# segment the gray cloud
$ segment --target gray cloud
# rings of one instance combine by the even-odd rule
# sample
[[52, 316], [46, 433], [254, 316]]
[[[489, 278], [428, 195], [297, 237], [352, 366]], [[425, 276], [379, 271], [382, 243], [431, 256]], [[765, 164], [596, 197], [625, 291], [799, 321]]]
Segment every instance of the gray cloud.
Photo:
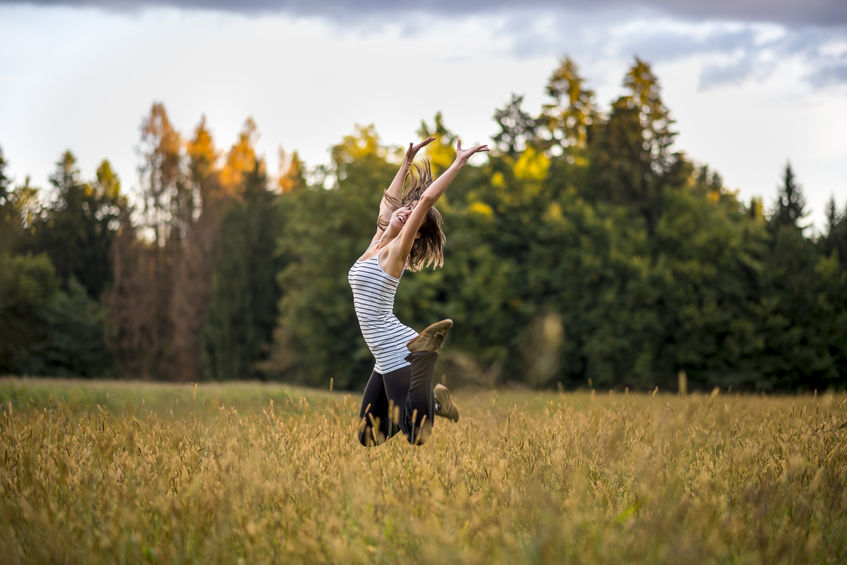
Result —
[[700, 87], [706, 89], [729, 83], [739, 83], [752, 79], [764, 79], [777, 69], [779, 62], [792, 58], [800, 58], [806, 66], [810, 69], [805, 78], [813, 86], [820, 88], [847, 84], [847, 50], [840, 49], [833, 52], [827, 52], [825, 46], [847, 40], [847, 34], [844, 29], [805, 28], [797, 30], [790, 30], [783, 36], [764, 41], [751, 41], [748, 45], [740, 46], [735, 52], [736, 57], [733, 62], [721, 65], [710, 65], [705, 67], [701, 76]]
[[750, 57], [744, 57], [730, 63], [718, 65], [708, 65], [702, 70], [700, 78], [700, 88], [705, 90], [711, 88], [727, 84], [740, 84], [756, 74], [762, 74], [762, 70], [756, 65], [754, 60]]
[[[559, 10], [601, 12], [611, 9], [621, 10], [648, 9], [676, 17], [697, 20], [705, 19], [712, 20], [752, 22], [770, 22], [788, 25], [805, 25], [834, 26], [847, 24], [847, 3], [843, 0], [628, 0], [601, 0], [587, 4], [582, 0], [523, 0], [520, 4], [521, 10], [550, 12]], [[320, 16], [331, 19], [361, 16], [389, 15], [407, 12], [425, 12], [437, 14], [487, 15], [499, 11], [513, 11], [517, 3], [513, 0], [491, 0], [484, 2], [465, 0], [436, 0], [424, 3], [411, 0], [360, 0], [353, 2], [344, 0], [0, 0], [0, 4], [77, 5], [98, 6], [111, 9], [136, 9], [153, 6], [167, 6], [194, 9], [207, 9], [248, 13], [287, 12], [295, 14]]]
[[635, 50], [644, 58], [651, 61], [659, 61], [675, 60], [697, 54], [712, 52], [732, 52], [749, 49], [755, 40], [755, 32], [751, 29], [746, 27], [739, 29], [720, 29], [701, 37], [686, 33], [646, 33], [631, 44], [631, 48]]
[[[700, 88], [707, 89], [727, 84], [740, 84], [747, 80], [767, 78], [781, 59], [800, 56], [809, 69], [806, 79], [812, 86], [824, 88], [847, 84], [847, 52], [824, 55], [821, 47], [829, 43], [847, 40], [847, 0], [599, 0], [587, 6], [582, 0], [523, 0], [517, 8], [514, 0], [490, 0], [484, 3], [466, 0], [435, 0], [427, 3], [408, 0], [180, 0], [0, 0], [0, 4], [26, 4], [44, 6], [92, 6], [110, 10], [131, 11], [160, 7], [225, 11], [248, 15], [275, 13], [317, 17], [345, 26], [354, 33], [371, 34], [386, 24], [402, 26], [403, 34], [414, 35], [424, 33], [442, 17], [453, 15], [483, 17], [496, 29], [499, 45], [494, 47], [514, 56], [525, 57], [568, 54], [581, 63], [588, 64], [601, 58], [639, 56], [655, 64], [698, 55], [718, 55], [721, 62], [708, 61], [700, 76]], [[777, 24], [780, 33], [762, 37], [760, 24]], [[616, 28], [619, 24], [644, 21], [643, 28], [627, 27], [622, 33]], [[707, 24], [693, 34], [691, 25]], [[676, 27], [667, 22], [683, 23]]]
[[840, 85], [847, 85], [847, 61], [843, 61], [835, 63], [826, 64], [809, 73], [807, 78], [813, 86], [820, 87], [826, 87]]

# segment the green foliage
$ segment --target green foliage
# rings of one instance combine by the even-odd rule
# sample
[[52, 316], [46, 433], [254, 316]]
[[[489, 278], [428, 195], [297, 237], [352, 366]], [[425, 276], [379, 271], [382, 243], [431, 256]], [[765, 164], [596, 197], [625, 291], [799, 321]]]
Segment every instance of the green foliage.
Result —
[[779, 188], [776, 208], [770, 222], [773, 231], [778, 231], [780, 228], [788, 226], [802, 231], [807, 226], [801, 226], [800, 222], [807, 213], [805, 209], [805, 199], [803, 195], [801, 186], [797, 184], [793, 170], [789, 162], [787, 163], [783, 173], [783, 183]]
[[53, 200], [42, 212], [34, 224], [36, 250], [48, 254], [61, 281], [67, 286], [71, 278], [77, 279], [92, 298], [98, 299], [111, 280], [110, 249], [117, 226], [118, 208], [121, 200], [120, 181], [106, 160], [98, 168], [96, 182], [86, 183], [81, 180], [75, 157], [67, 150], [62, 156], [50, 181], [53, 186]]
[[277, 279], [283, 294], [279, 304], [280, 315], [270, 359], [264, 368], [267, 374], [295, 382], [325, 387], [331, 377], [339, 388], [358, 387], [366, 381], [373, 362], [361, 336], [352, 306], [352, 295], [347, 282], [347, 273], [352, 264], [365, 250], [375, 229], [378, 206], [387, 177], [390, 181], [394, 167], [385, 161], [385, 150], [380, 146], [373, 128], [359, 128], [356, 134], [348, 136], [332, 150], [332, 188], [312, 187], [280, 197], [285, 219], [278, 251], [285, 263]]
[[62, 291], [54, 269], [46, 254], [15, 257], [0, 253], [0, 373], [26, 374], [33, 375], [102, 376], [109, 366], [109, 357], [105, 348], [103, 332], [103, 311], [99, 304], [90, 298], [83, 287], [74, 279], [68, 280], [67, 291]]
[[42, 313], [41, 318], [43, 341], [31, 342], [27, 359], [19, 364], [17, 372], [25, 374], [59, 376], [100, 377], [107, 375], [111, 367], [111, 359], [104, 340], [104, 310], [98, 303], [89, 297], [84, 287], [72, 277], [68, 282], [66, 291], [59, 292]]
[[522, 109], [523, 97], [513, 93], [510, 102], [500, 109], [495, 110], [493, 117], [500, 131], [491, 138], [500, 152], [513, 158], [528, 146], [537, 145], [538, 141], [537, 134], [538, 120]]
[[37, 199], [38, 189], [30, 184], [30, 177], [26, 178], [24, 184], [12, 188], [12, 179], [6, 176], [6, 170], [7, 163], [0, 147], [0, 251], [11, 253], [19, 253], [36, 248], [33, 242], [33, 223], [38, 212]]
[[828, 203], [826, 212], [827, 220], [827, 231], [819, 242], [819, 247], [823, 255], [828, 256], [834, 253], [843, 268], [847, 270], [847, 206], [842, 213], [838, 213], [834, 197], [832, 197]]
[[[826, 233], [816, 238], [805, 233], [805, 200], [793, 170], [786, 164], [775, 208], [766, 216], [761, 198], [742, 204], [716, 172], [674, 150], [674, 122], [663, 100], [659, 80], [648, 63], [636, 57], [622, 80], [623, 92], [602, 112], [573, 60], [564, 57], [545, 84], [546, 102], [536, 114], [524, 108], [519, 94], [495, 112], [494, 152], [466, 166], [439, 202], [447, 236], [444, 269], [406, 274], [396, 296], [395, 313], [415, 329], [447, 316], [455, 321], [438, 369], [450, 383], [506, 384], [652, 390], [675, 388], [683, 371], [691, 390], [719, 387], [763, 391], [843, 389], [847, 384], [847, 210], [839, 213], [834, 200], [828, 206]], [[331, 149], [331, 164], [308, 170], [296, 155], [280, 151], [279, 178], [268, 180], [254, 146], [259, 130], [250, 118], [222, 162], [203, 118], [186, 145], [159, 103], [142, 124], [142, 196], [135, 218], [106, 162], [93, 183], [82, 182], [71, 153], [64, 154], [51, 181], [57, 197], [41, 212], [29, 182], [11, 191], [0, 152], [0, 224], [6, 252], [46, 252], [57, 267], [54, 275], [48, 258], [5, 256], [3, 314], [11, 325], [1, 359], [5, 370], [24, 367], [19, 360], [39, 351], [29, 370], [92, 374], [107, 368], [95, 362], [100, 313], [78, 294], [78, 279], [93, 298], [109, 285], [106, 307], [111, 348], [118, 373], [176, 379], [264, 377], [321, 387], [360, 388], [374, 364], [355, 319], [346, 273], [373, 235], [380, 196], [394, 175], [402, 149], [383, 147], [374, 126], [359, 126]], [[437, 139], [425, 149], [436, 176], [453, 162], [457, 137], [438, 112], [431, 123], [422, 120], [419, 135]], [[111, 265], [111, 278], [99, 266]]]
[[597, 116], [594, 92], [584, 87], [585, 81], [580, 75], [576, 63], [569, 57], [565, 57], [549, 79], [546, 88], [546, 92], [552, 102], [544, 105], [539, 121], [547, 131], [547, 137], [544, 146], [555, 154], [568, 154], [571, 163], [575, 162], [582, 154], [588, 142], [589, 129], [593, 124]]
[[[754, 201], [747, 209], [724, 187], [718, 174], [671, 151], [673, 122], [661, 99], [657, 80], [647, 64], [637, 58], [624, 83], [631, 93], [616, 100], [607, 119], [590, 109], [591, 96], [567, 59], [551, 80], [549, 95], [556, 101], [543, 110], [562, 151], [528, 141], [534, 133], [519, 96], [497, 114], [501, 131], [495, 138], [501, 149], [482, 167], [466, 166], [441, 204], [448, 236], [443, 270], [406, 275], [396, 297], [395, 312], [414, 328], [447, 316], [456, 322], [443, 356], [443, 370], [452, 382], [521, 383], [544, 388], [556, 385], [647, 389], [676, 387], [678, 373], [685, 370], [692, 388], [730, 387], [749, 390], [844, 387], [844, 304], [841, 294], [844, 272], [835, 260], [822, 260], [799, 229], [773, 231]], [[279, 277], [283, 291], [271, 375], [323, 387], [331, 376], [341, 388], [362, 383], [372, 361], [357, 331], [346, 280], [348, 266], [366, 246], [380, 192], [393, 174], [373, 130], [362, 128], [333, 150], [335, 178], [332, 190], [312, 189], [284, 204], [289, 211], [279, 249], [291, 259]], [[420, 134], [439, 138], [430, 154], [438, 170], [453, 158], [448, 144], [456, 138], [437, 114], [434, 126], [423, 123]]]
[[282, 222], [274, 195], [267, 189], [267, 178], [256, 160], [253, 171], [243, 179], [243, 200], [230, 207], [221, 221], [221, 235], [214, 266], [213, 286], [208, 319], [204, 329], [204, 343], [207, 374], [217, 379], [253, 377], [258, 375], [256, 365], [265, 358], [277, 319], [277, 304], [280, 294], [275, 279], [281, 265], [275, 249]]
[[757, 294], [762, 269], [761, 260], [766, 242], [763, 226], [750, 220], [732, 198], [727, 198], [710, 189], [669, 189], [664, 196], [664, 213], [659, 223], [655, 241], [656, 259], [653, 277], [659, 297], [658, 307], [661, 317], [657, 369], [667, 377], [659, 385], [670, 388], [676, 374], [683, 369], [693, 384], [702, 388], [716, 385], [755, 389], [761, 377], [757, 364], [760, 346], [757, 328], [761, 312]]
[[[763, 386], [768, 389], [802, 388], [806, 389], [823, 388], [828, 384], [832, 361], [818, 331], [818, 324], [831, 316], [840, 317], [841, 313], [838, 308], [827, 312], [820, 311], [816, 306], [821, 291], [827, 294], [815, 270], [819, 261], [812, 243], [806, 239], [795, 225], [781, 225], [774, 235], [771, 252], [766, 256], [763, 267], [761, 295], [762, 309], [760, 335], [763, 342], [763, 350], [759, 362], [764, 372]], [[847, 344], [847, 340], [841, 338], [841, 345]]]
[[27, 357], [30, 345], [41, 338], [40, 319], [59, 289], [53, 266], [45, 254], [34, 256], [11, 256], [7, 253], [0, 253], [0, 333], [0, 373], [15, 373]]

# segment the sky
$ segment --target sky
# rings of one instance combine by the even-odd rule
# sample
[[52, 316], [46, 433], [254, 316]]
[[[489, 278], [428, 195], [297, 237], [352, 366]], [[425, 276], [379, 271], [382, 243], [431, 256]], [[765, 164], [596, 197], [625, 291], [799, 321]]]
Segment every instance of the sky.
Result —
[[789, 160], [805, 195], [813, 230], [823, 230], [825, 205], [832, 195], [841, 211], [847, 204], [847, 0], [522, 0], [410, 2], [406, 0], [118, 0], [0, 1], [0, 145], [8, 164], [7, 173], [17, 185], [30, 175], [34, 185], [49, 188], [48, 178], [62, 153], [69, 148], [77, 157], [84, 179], [91, 179], [102, 159], [108, 159], [131, 194], [138, 186], [140, 124], [154, 102], [163, 102], [175, 127], [187, 138], [204, 115], [220, 150], [230, 147], [249, 116], [256, 121], [260, 135], [257, 147], [275, 173], [280, 149], [298, 152], [310, 167], [329, 161], [329, 148], [361, 125], [373, 124], [385, 145], [402, 146], [415, 139], [422, 119], [430, 123], [440, 110], [447, 128], [459, 134], [465, 144], [489, 142], [498, 129], [491, 116], [515, 94], [524, 96], [524, 109], [535, 114], [546, 101], [544, 86], [564, 56], [573, 58], [604, 111], [624, 91], [621, 81], [636, 55], [652, 65], [679, 135], [674, 148], [721, 174], [726, 185], [746, 201], [755, 196], [763, 198], [767, 211], [773, 207], [785, 165]]

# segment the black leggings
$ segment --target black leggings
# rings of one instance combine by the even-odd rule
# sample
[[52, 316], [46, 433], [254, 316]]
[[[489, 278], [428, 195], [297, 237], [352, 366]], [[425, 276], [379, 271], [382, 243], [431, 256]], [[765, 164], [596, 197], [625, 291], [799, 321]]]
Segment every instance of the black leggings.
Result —
[[434, 414], [434, 401], [432, 387], [434, 366], [438, 356], [437, 352], [412, 352], [405, 359], [412, 364], [383, 375], [375, 371], [370, 376], [363, 395], [358, 434], [359, 441], [366, 446], [376, 446], [384, 442], [401, 430], [408, 441], [414, 445], [421, 445], [427, 440], [432, 430]]

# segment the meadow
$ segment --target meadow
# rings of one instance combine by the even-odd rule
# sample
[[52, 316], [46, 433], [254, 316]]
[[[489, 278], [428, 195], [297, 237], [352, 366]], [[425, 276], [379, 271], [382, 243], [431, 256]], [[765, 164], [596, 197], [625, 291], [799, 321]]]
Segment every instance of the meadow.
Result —
[[673, 563], [844, 563], [847, 559], [847, 394], [772, 397], [718, 393], [681, 396], [668, 393], [492, 391], [456, 390], [462, 419], [456, 424], [439, 419], [429, 443], [413, 448], [398, 436], [380, 448], [365, 449], [354, 440], [359, 397], [353, 393], [254, 383], [182, 385], [66, 380], [1, 379], [0, 388], [0, 562], [9, 563]]

